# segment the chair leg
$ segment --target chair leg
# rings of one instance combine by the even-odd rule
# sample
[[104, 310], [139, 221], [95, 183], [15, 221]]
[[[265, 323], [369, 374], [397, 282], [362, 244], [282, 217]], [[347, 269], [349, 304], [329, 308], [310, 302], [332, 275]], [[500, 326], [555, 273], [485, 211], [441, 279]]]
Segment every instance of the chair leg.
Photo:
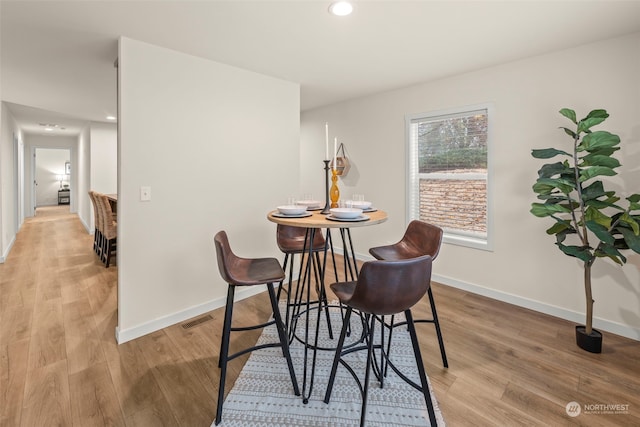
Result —
[[267, 286], [273, 311], [273, 314], [283, 354], [286, 359], [295, 395], [300, 397], [300, 393], [291, 357], [289, 349], [288, 340], [279, 310], [277, 301], [275, 297], [275, 293], [273, 283], [268, 283]]
[[222, 337], [221, 340], [221, 346], [219, 359], [220, 375], [215, 425], [218, 425], [221, 421], [222, 410], [224, 399], [224, 389], [226, 377], [226, 372], [228, 360], [228, 353], [230, 336], [232, 319], [233, 303], [234, 300], [235, 286], [229, 284], [228, 289]]
[[448, 369], [448, 363], [445, 350], [443, 339], [437, 314], [435, 303], [431, 287], [429, 287], [427, 293], [428, 291], [428, 296], [432, 313], [434, 323], [436, 330], [438, 340], [441, 354], [444, 367]]
[[109, 239], [111, 240], [107, 240], [106, 247], [105, 265], [107, 269], [109, 267], [112, 254], [116, 247], [116, 239]]
[[[285, 273], [286, 273], [287, 269], [289, 254], [285, 252], [285, 255], [282, 268]], [[282, 290], [284, 286], [284, 278], [279, 287], [276, 298], [279, 302]], [[289, 282], [287, 290], [285, 292], [289, 293], [290, 291], [289, 290], [291, 282]], [[292, 265], [293, 263], [293, 258], [292, 260]]]
[[406, 309], [405, 314], [410, 335], [417, 366], [420, 378], [422, 390], [427, 408], [431, 427], [437, 427], [437, 421], [435, 416], [435, 412], [429, 388], [421, 354], [411, 311]]
[[352, 307], [347, 307], [343, 322], [343, 326], [341, 332], [337, 345], [331, 371], [329, 377], [329, 379], [324, 399], [324, 403], [329, 404], [330, 399], [339, 361], [340, 361], [342, 349], [344, 344], [352, 311]]
[[366, 366], [365, 377], [362, 389], [362, 401], [360, 421], [360, 427], [364, 427], [365, 423], [366, 413], [366, 407], [368, 395], [369, 382], [370, 376], [371, 367], [374, 362], [373, 357], [374, 325], [375, 327], [376, 318], [373, 314], [370, 317], [370, 324], [368, 332], [367, 359]]
[[318, 297], [319, 303], [319, 311], [321, 308], [324, 303], [324, 308], [328, 329], [330, 339], [333, 340], [333, 333], [331, 321], [330, 316], [328, 300], [324, 283], [325, 272], [322, 271], [322, 265], [320, 259], [319, 253], [315, 251], [315, 257], [314, 261], [316, 266], [317, 271], [320, 273], [316, 275], [316, 281], [318, 285], [319, 293]]

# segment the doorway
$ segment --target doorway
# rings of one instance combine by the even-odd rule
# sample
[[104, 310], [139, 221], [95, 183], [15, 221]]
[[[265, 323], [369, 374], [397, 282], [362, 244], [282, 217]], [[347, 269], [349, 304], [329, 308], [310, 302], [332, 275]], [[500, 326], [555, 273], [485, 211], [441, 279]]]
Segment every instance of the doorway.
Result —
[[62, 148], [35, 148], [33, 175], [34, 173], [33, 187], [34, 215], [37, 215], [37, 209], [41, 207], [64, 206], [69, 209], [71, 198], [70, 192], [71, 172], [71, 150]]

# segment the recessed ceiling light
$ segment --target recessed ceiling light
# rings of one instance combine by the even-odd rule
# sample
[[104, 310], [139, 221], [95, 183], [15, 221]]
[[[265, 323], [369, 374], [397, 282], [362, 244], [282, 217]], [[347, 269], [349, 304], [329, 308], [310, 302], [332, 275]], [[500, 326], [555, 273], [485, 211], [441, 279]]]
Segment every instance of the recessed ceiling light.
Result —
[[48, 127], [44, 129], [46, 130], [44, 131], [49, 131], [49, 132], [53, 131], [53, 128]]
[[109, 120], [116, 120], [116, 117], [114, 116], [108, 115], [110, 116], [106, 116], [106, 119]]
[[339, 16], [345, 16], [351, 14], [353, 10], [353, 6], [350, 2], [346, 1], [337, 1], [332, 3], [329, 7], [329, 12], [334, 15]]

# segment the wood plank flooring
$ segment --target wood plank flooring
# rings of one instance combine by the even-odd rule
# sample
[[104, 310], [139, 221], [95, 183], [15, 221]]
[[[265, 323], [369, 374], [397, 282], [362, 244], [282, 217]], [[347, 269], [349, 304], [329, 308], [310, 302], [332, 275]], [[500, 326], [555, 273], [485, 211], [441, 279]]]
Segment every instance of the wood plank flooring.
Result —
[[[117, 303], [117, 267], [105, 268], [92, 252], [92, 236], [87, 235], [76, 216], [65, 206], [39, 209], [35, 217], [25, 222], [5, 263], [0, 266], [0, 426], [14, 427], [55, 426], [209, 426], [214, 419], [218, 377], [218, 356], [223, 310], [211, 311], [212, 320], [189, 329], [176, 325], [118, 346], [114, 338]], [[572, 323], [442, 285], [433, 284], [450, 367], [444, 370], [432, 325], [418, 325], [425, 366], [448, 426], [640, 426], [640, 342], [606, 333], [603, 353], [595, 356], [575, 347]], [[238, 322], [268, 318], [268, 298], [263, 293], [237, 304]], [[583, 405], [627, 404], [626, 414], [583, 413], [574, 418], [568, 416], [564, 407], [573, 400]], [[227, 391], [231, 388], [247, 357], [232, 362], [228, 371]], [[260, 330], [233, 337], [232, 346], [238, 347], [257, 340]], [[416, 307], [415, 316], [430, 313], [426, 299]]]

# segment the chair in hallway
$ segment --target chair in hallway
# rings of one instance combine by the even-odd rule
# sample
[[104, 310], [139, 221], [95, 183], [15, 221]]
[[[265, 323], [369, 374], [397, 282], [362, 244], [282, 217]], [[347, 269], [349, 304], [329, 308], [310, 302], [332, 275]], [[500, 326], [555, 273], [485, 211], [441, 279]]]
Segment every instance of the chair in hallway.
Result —
[[[273, 258], [259, 258], [249, 259], [236, 256], [231, 249], [226, 232], [221, 230], [214, 237], [219, 272], [228, 285], [226, 305], [219, 361], [220, 377], [215, 425], [221, 422], [227, 366], [228, 362], [237, 357], [252, 351], [270, 347], [281, 347], [285, 359], [287, 363], [295, 395], [299, 397], [300, 393], [289, 350], [287, 337], [278, 307], [273, 283], [281, 282], [284, 278], [284, 273], [277, 259]], [[253, 286], [265, 284], [267, 288], [273, 313], [273, 320], [258, 325], [243, 327], [232, 327], [232, 320], [235, 290], [237, 286]], [[275, 323], [278, 334], [279, 342], [253, 346], [229, 355], [230, 336], [232, 332], [252, 330], [266, 327]]]
[[[379, 260], [400, 260], [414, 258], [426, 255], [430, 255], [434, 261], [439, 253], [443, 235], [443, 231], [441, 228], [423, 221], [413, 220], [408, 226], [402, 239], [398, 242], [391, 245], [375, 247], [369, 250], [370, 254]], [[413, 321], [416, 323], [433, 323], [435, 327], [440, 349], [442, 359], [444, 367], [448, 367], [448, 361], [446, 355], [442, 334], [437, 314], [436, 305], [430, 285], [427, 290], [432, 315], [432, 319], [417, 319]], [[391, 343], [391, 335], [388, 342]], [[398, 326], [403, 323], [393, 325]]]
[[[332, 283], [331, 288], [341, 302], [347, 306], [342, 329], [333, 362], [325, 395], [324, 402], [329, 403], [339, 362], [351, 373], [359, 386], [362, 398], [360, 425], [364, 427], [370, 375], [372, 367], [382, 386], [382, 374], [374, 359], [374, 348], [380, 349], [384, 359], [384, 343], [374, 344], [375, 329], [376, 323], [380, 322], [383, 329], [385, 327], [382, 316], [404, 313], [412, 344], [415, 359], [421, 384], [416, 384], [396, 369], [387, 358], [386, 363], [405, 381], [424, 395], [430, 422], [433, 427], [437, 425], [434, 406], [432, 401], [413, 320], [411, 309], [425, 294], [430, 285], [432, 258], [428, 255], [420, 257], [397, 261], [371, 261], [364, 264], [356, 281]], [[353, 310], [359, 311], [367, 321], [363, 323], [365, 340], [362, 346], [343, 350], [345, 338], [350, 326], [349, 322]], [[347, 354], [367, 349], [367, 358], [364, 381], [362, 383], [353, 369], [342, 357]]]
[[102, 236], [101, 255], [100, 253], [101, 260], [107, 268], [110, 266], [111, 258], [116, 254], [117, 248], [117, 224], [115, 216], [111, 209], [109, 201], [106, 195], [99, 193], [95, 193], [97, 204], [100, 210], [102, 219], [100, 223], [102, 228]]
[[102, 214], [101, 213], [96, 200], [96, 195], [94, 191], [89, 191], [88, 193], [93, 206], [94, 218], [94, 241], [93, 248], [95, 253], [100, 257], [101, 255], [102, 240], [101, 229], [102, 228], [99, 224], [102, 218], [98, 216]]

